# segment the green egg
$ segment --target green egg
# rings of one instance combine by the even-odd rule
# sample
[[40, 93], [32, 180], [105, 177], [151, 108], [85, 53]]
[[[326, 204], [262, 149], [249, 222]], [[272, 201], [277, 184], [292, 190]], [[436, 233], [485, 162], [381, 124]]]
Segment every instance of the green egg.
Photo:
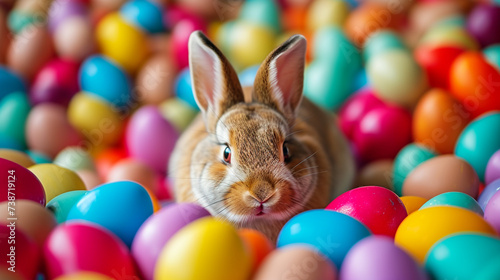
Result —
[[181, 132], [185, 130], [197, 115], [199, 113], [188, 104], [182, 100], [178, 98], [173, 98], [165, 101], [160, 105], [160, 110], [162, 114], [170, 123], [174, 125], [179, 132]]
[[30, 25], [40, 25], [45, 24], [45, 18], [37, 14], [31, 13], [27, 13], [22, 11], [18, 11], [14, 10], [9, 15], [8, 20], [8, 24], [11, 31], [15, 34], [19, 33], [21, 30]]
[[21, 92], [16, 92], [8, 95], [3, 98], [0, 102], [0, 136], [8, 137], [19, 144], [23, 147], [26, 147], [25, 128], [26, 121], [31, 108], [28, 98], [26, 94]]
[[74, 171], [83, 170], [88, 170], [95, 171], [95, 165], [93, 160], [91, 156], [87, 151], [82, 148], [78, 147], [67, 147], [60, 152], [54, 159], [53, 163], [66, 168]]
[[425, 263], [425, 267], [432, 279], [437, 280], [453, 279], [456, 280], [485, 279], [499, 279], [500, 271], [500, 240], [497, 236], [475, 233], [459, 233], [444, 238], [435, 244], [427, 254]]
[[69, 212], [72, 208], [88, 191], [80, 190], [70, 191], [59, 195], [55, 197], [47, 204], [46, 208], [53, 212], [57, 221], [59, 224], [65, 222], [67, 218]]
[[500, 71], [500, 44], [494, 44], [496, 45], [491, 45], [484, 49], [483, 52], [484, 55], [488, 62], [495, 67]]
[[412, 143], [406, 146], [400, 151], [396, 157], [394, 162], [393, 177], [393, 183], [395, 192], [400, 196], [402, 195], [402, 190], [404, 181], [409, 174], [419, 165], [424, 162], [438, 155], [437, 154], [424, 146]]
[[379, 31], [370, 36], [365, 43], [363, 53], [364, 60], [367, 61], [371, 58], [377, 55], [393, 49], [406, 50], [408, 51], [408, 48], [404, 44], [399, 36], [393, 32], [389, 31]]
[[336, 67], [343, 67], [337, 70], [340, 71], [348, 71], [357, 73], [361, 68], [361, 55], [359, 51], [346, 36], [341, 28], [334, 26], [327, 26], [329, 27], [324, 27], [317, 31], [314, 36], [313, 50], [315, 60], [335, 61], [343, 64], [336, 65]]
[[476, 200], [467, 194], [460, 192], [447, 192], [438, 195], [430, 199], [419, 208], [422, 209], [435, 206], [455, 206], [464, 208], [472, 211], [482, 216], [484, 215], [483, 211], [479, 205]]
[[239, 19], [241, 19], [253, 23], [264, 26], [272, 30], [276, 34], [280, 33], [282, 29], [280, 20], [281, 18], [280, 13], [280, 9], [276, 1], [262, 0], [246, 0], [243, 5], [240, 12]]

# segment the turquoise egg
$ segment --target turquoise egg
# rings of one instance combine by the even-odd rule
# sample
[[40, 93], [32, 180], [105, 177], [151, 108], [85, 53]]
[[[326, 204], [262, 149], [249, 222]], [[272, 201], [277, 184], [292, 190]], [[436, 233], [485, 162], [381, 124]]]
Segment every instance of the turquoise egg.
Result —
[[482, 216], [484, 215], [483, 211], [477, 201], [473, 198], [467, 194], [460, 192], [447, 192], [438, 195], [430, 199], [419, 208], [424, 209], [429, 207], [438, 206], [455, 206], [464, 208], [472, 211]]
[[120, 13], [124, 19], [136, 26], [151, 34], [155, 34], [165, 32], [166, 28], [164, 22], [162, 9], [160, 5], [152, 1], [146, 0], [132, 0], [124, 4], [120, 9]]
[[59, 152], [55, 158], [53, 163], [66, 168], [74, 171], [83, 170], [88, 170], [95, 171], [95, 165], [92, 157], [87, 151], [80, 147], [68, 147]]
[[87, 93], [94, 95], [120, 109], [130, 108], [132, 104], [132, 86], [130, 77], [125, 72], [123, 69], [110, 59], [104, 56], [99, 55], [95, 55], [86, 59], [83, 63], [80, 69], [79, 78], [81, 89]]
[[129, 181], [119, 181], [101, 185], [90, 191], [73, 206], [67, 217], [67, 221], [74, 220], [84, 220], [98, 224], [108, 229], [121, 239], [126, 244], [130, 247], [134, 237], [139, 228], [146, 219], [153, 214], [153, 207], [151, 199], [146, 189], [137, 183]]
[[260, 66], [259, 65], [255, 65], [248, 68], [247, 68], [238, 74], [240, 82], [240, 83], [242, 87], [253, 86], [257, 72]]
[[412, 143], [406, 146], [399, 152], [394, 161], [393, 178], [393, 183], [396, 194], [400, 196], [402, 195], [402, 190], [404, 181], [409, 174], [419, 165], [424, 162], [438, 155], [437, 154], [424, 146]]
[[484, 182], [484, 176], [487, 164], [489, 159], [496, 151], [500, 149], [500, 113], [494, 112], [482, 116], [469, 123], [464, 129], [456, 142], [455, 151], [456, 156], [463, 158], [474, 168], [480, 179], [480, 180]]
[[494, 44], [496, 45], [491, 45], [484, 49], [483, 52], [484, 55], [488, 62], [494, 66], [500, 71], [500, 44]]
[[361, 53], [346, 36], [341, 28], [334, 26], [328, 26], [322, 28], [315, 33], [313, 47], [314, 45], [313, 54], [315, 60], [327, 61], [332, 62], [332, 66], [335, 66], [335, 70], [339, 72], [349, 71], [353, 78], [361, 68]]
[[13, 92], [22, 92], [26, 93], [27, 91], [26, 85], [24, 81], [16, 74], [9, 69], [3, 66], [0, 66], [0, 100], [1, 100], [7, 95]]
[[30, 25], [32, 25], [39, 24], [37, 25], [45, 24], [44, 18], [40, 17], [40, 15], [38, 14], [23, 12], [24, 11], [13, 10], [13, 11], [9, 13], [8, 20], [9, 29], [15, 34], [19, 33], [21, 30]]
[[6, 138], [10, 138], [21, 146], [26, 148], [25, 127], [26, 121], [31, 108], [27, 95], [23, 92], [16, 92], [9, 94], [0, 100], [0, 123], [0, 135]]
[[389, 31], [381, 31], [375, 33], [368, 38], [365, 43], [364, 48], [363, 57], [367, 62], [370, 58], [387, 51], [397, 49], [404, 50], [408, 50], [404, 44], [401, 39], [396, 33]]
[[8, 136], [2, 135], [0, 135], [0, 149], [9, 149], [21, 151], [25, 148]]
[[[276, 1], [262, 0], [248, 0], [244, 2], [239, 15], [239, 19], [250, 22], [255, 24], [262, 25], [270, 29], [277, 34], [281, 31], [281, 22], [280, 9]], [[222, 17], [224, 15], [221, 13]]]
[[46, 208], [53, 212], [56, 219], [59, 224], [65, 222], [69, 213], [72, 208], [87, 192], [83, 190], [78, 190], [74, 191], [70, 191], [59, 195], [55, 197], [47, 203]]
[[34, 151], [30, 150], [26, 151], [26, 152], [35, 163], [37, 164], [52, 163], [52, 162], [51, 158], [41, 153]]
[[189, 68], [186, 68], [180, 72], [177, 77], [175, 83], [175, 92], [178, 98], [182, 100], [188, 104], [193, 108], [197, 110], [199, 110], [199, 108], [196, 102], [194, 95], [191, 78]]
[[354, 79], [353, 84], [353, 92], [358, 92], [356, 91], [360, 90], [365, 87], [369, 86], [369, 82], [367, 74], [365, 69], [361, 69], [358, 73]]
[[434, 245], [427, 254], [425, 264], [426, 269], [434, 280], [441, 280], [450, 279], [459, 280], [482, 279], [499, 279], [500, 271], [500, 240], [498, 237], [476, 233], [465, 233], [452, 235], [443, 239]]

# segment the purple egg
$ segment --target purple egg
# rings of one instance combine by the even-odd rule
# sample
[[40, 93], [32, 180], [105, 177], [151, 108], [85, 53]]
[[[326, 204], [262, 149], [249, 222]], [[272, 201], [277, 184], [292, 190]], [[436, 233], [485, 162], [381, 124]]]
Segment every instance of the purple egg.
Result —
[[74, 16], [83, 16], [87, 14], [88, 10], [86, 6], [82, 3], [78, 1], [72, 0], [60, 0], [58, 1], [54, 1], [50, 8], [48, 15], [48, 26], [50, 31], [54, 32], [61, 23], [67, 19]]
[[178, 138], [178, 131], [162, 116], [157, 107], [153, 106], [144, 106], [134, 113], [128, 125], [125, 138], [126, 146], [130, 155], [134, 158], [150, 166], [162, 174], [166, 174], [167, 163], [171, 153]]
[[164, 246], [174, 234], [182, 228], [195, 220], [203, 217], [210, 216], [209, 212], [200, 206], [188, 203], [179, 203], [170, 205], [160, 210], [145, 221], [138, 231], [132, 245], [132, 254], [141, 272], [145, 279], [153, 279], [156, 261]]
[[483, 210], [484, 211], [486, 207], [486, 206], [491, 198], [495, 193], [499, 192], [500, 188], [500, 179], [498, 179], [487, 185], [481, 193], [478, 198], [478, 203]]
[[380, 280], [396, 279], [417, 280], [425, 280], [429, 278], [419, 266], [413, 258], [400, 248], [395, 245], [393, 239], [385, 236], [371, 236], [363, 239], [351, 248], [345, 258], [340, 271], [340, 279], [345, 280], [359, 280], [363, 279]]
[[492, 182], [498, 179], [500, 179], [500, 150], [499, 150], [493, 154], [488, 161], [485, 173], [485, 184], [488, 185]]
[[479, 43], [483, 46], [488, 46], [500, 42], [500, 32], [498, 32], [500, 28], [500, 6], [495, 5], [491, 4], [482, 4], [475, 7], [469, 15], [467, 20], [466, 27], [469, 32], [473, 37], [477, 39]]
[[500, 233], [500, 192], [496, 192], [490, 199], [487, 204], [485, 208], [484, 215], [484, 219], [491, 225], [495, 228], [498, 233]]

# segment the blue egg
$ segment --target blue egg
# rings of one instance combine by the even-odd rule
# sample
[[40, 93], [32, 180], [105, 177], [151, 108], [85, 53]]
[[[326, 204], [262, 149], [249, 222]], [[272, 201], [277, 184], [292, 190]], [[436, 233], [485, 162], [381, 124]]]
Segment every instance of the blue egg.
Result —
[[196, 102], [194, 95], [191, 78], [189, 68], [186, 68], [179, 73], [175, 82], [175, 92], [178, 98], [179, 98], [197, 110], [199, 110], [199, 108]]
[[120, 10], [120, 13], [124, 19], [147, 32], [151, 34], [155, 34], [165, 32], [166, 30], [165, 24], [163, 18], [163, 13], [160, 5], [152, 1], [146, 0], [131, 0], [123, 5]]
[[331, 260], [335, 264], [337, 268], [340, 268], [345, 257], [352, 246], [362, 239], [372, 234], [367, 227], [357, 220], [349, 216], [339, 212], [320, 209], [303, 212], [297, 215], [287, 222], [282, 229], [279, 235], [277, 243], [277, 247], [281, 247], [294, 244], [305, 244], [314, 247]]
[[52, 199], [47, 203], [46, 208], [52, 211], [58, 223], [62, 223], [66, 221], [69, 212], [72, 208], [88, 191], [80, 190], [72, 191], [60, 194]]
[[257, 72], [260, 66], [258, 65], [247, 68], [248, 69], [243, 70], [239, 75], [239, 79], [242, 87], [251, 86], [249, 87], [253, 86]]
[[494, 66], [500, 71], [500, 44], [497, 44], [489, 46], [483, 50], [483, 53], [488, 62]]
[[26, 152], [35, 163], [37, 164], [52, 163], [52, 160], [47, 156], [41, 153], [30, 150], [26, 151]]
[[482, 216], [484, 215], [483, 211], [477, 201], [473, 198], [467, 194], [460, 192], [447, 192], [438, 195], [430, 199], [420, 207], [420, 210], [430, 207], [437, 206], [452, 206], [461, 207], [472, 211]]
[[370, 58], [387, 51], [398, 49], [399, 50], [408, 50], [404, 44], [401, 39], [396, 33], [389, 31], [379, 31], [370, 36], [366, 41], [363, 54], [365, 61], [368, 61]]
[[107, 57], [99, 55], [94, 55], [85, 60], [80, 69], [79, 78], [81, 89], [87, 93], [94, 95], [108, 102], [118, 109], [125, 109], [132, 105], [132, 87], [131, 80], [124, 70]]
[[27, 91], [26, 85], [24, 81], [16, 74], [7, 68], [3, 66], [0, 66], [0, 100], [1, 100], [7, 95], [13, 92], [22, 92], [26, 93]]
[[360, 3], [359, 4], [359, 0], [344, 0], [345, 2], [349, 4], [350, 8], [353, 9], [358, 7]]
[[22, 151], [24, 147], [19, 143], [17, 141], [6, 135], [0, 135], [0, 149], [9, 149]]
[[361, 69], [355, 77], [353, 81], [353, 92], [356, 92], [361, 89], [370, 85], [369, 82], [369, 81], [365, 68]]
[[111, 231], [130, 247], [134, 237], [139, 228], [146, 219], [153, 214], [153, 207], [151, 199], [146, 189], [137, 183], [129, 181], [118, 181], [104, 184], [90, 191], [74, 205], [67, 216], [67, 220], [86, 220], [100, 225]]

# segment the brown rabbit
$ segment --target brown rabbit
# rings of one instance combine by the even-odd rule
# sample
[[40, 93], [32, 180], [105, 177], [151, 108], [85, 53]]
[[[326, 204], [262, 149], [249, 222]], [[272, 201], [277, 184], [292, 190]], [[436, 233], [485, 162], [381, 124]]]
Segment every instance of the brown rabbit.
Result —
[[281, 228], [291, 217], [305, 210], [325, 207], [334, 197], [349, 189], [354, 175], [354, 164], [347, 142], [337, 127], [335, 118], [306, 99], [302, 95], [306, 45], [305, 37], [298, 35], [293, 36], [270, 54], [259, 69], [253, 87], [243, 90], [234, 69], [223, 55], [204, 34], [198, 31], [191, 34], [189, 42], [189, 61], [195, 97], [202, 113], [184, 133], [177, 143], [170, 161], [169, 170], [174, 183], [176, 201], [199, 203], [215, 216], [225, 219], [237, 226], [257, 229], [275, 241]]

